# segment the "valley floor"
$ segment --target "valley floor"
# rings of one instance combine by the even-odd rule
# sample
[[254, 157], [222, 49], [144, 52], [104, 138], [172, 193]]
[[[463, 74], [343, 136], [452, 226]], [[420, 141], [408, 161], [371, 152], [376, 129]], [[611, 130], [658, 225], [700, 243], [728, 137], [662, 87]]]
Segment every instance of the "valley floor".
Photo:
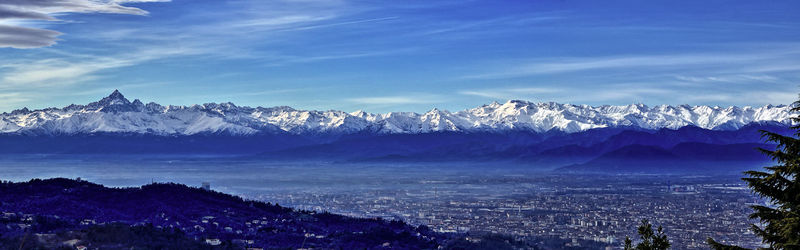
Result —
[[239, 195], [248, 199], [277, 203], [283, 206], [322, 213], [326, 211], [353, 217], [405, 221], [415, 228], [423, 225], [435, 233], [487, 235], [493, 233], [507, 235], [532, 246], [574, 246], [597, 248], [621, 246], [625, 236], [634, 236], [638, 220], [648, 219], [656, 225], [662, 225], [676, 248], [705, 248], [704, 240], [711, 236], [720, 241], [751, 247], [761, 246], [759, 239], [749, 232], [749, 205], [765, 202], [753, 196], [736, 175], [714, 176], [667, 175], [584, 175], [534, 171], [523, 168], [487, 164], [481, 165], [447, 164], [430, 165], [408, 164], [335, 164], [320, 162], [268, 162], [221, 158], [199, 159], [172, 158], [112, 159], [84, 158], [84, 159], [31, 158], [4, 161], [5, 180], [21, 181], [59, 176], [74, 178], [79, 177], [109, 186], [137, 186], [153, 182], [172, 182], [199, 185], [208, 181], [212, 190]]

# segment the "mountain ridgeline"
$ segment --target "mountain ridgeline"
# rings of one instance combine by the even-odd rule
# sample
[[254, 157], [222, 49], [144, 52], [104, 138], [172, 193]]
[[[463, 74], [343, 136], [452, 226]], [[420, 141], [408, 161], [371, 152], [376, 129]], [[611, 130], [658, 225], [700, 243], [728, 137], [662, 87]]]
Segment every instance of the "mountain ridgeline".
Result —
[[541, 103], [512, 100], [503, 104], [495, 103], [457, 112], [434, 109], [426, 113], [396, 112], [381, 114], [358, 112], [297, 110], [289, 107], [256, 108], [237, 106], [231, 103], [212, 103], [188, 106], [164, 106], [154, 103], [145, 104], [138, 100], [130, 101], [117, 90], [110, 95], [90, 104], [38, 110], [22, 109], [0, 114], [0, 153], [12, 154], [177, 154], [247, 155], [276, 160], [316, 159], [330, 161], [363, 162], [447, 162], [458, 161], [518, 164], [543, 169], [587, 172], [718, 171], [738, 171], [756, 166], [769, 160], [758, 154], [755, 147], [771, 147], [762, 143], [758, 130], [764, 129], [788, 134], [793, 114], [786, 105], [757, 107], [661, 106], [649, 107], [645, 105], [599, 106]]

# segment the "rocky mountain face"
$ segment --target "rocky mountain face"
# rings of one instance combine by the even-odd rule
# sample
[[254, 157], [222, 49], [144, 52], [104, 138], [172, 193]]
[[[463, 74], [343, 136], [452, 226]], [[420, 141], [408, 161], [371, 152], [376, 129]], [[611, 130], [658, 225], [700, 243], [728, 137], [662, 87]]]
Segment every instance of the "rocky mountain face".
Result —
[[551, 103], [538, 103], [516, 100], [512, 100], [502, 104], [494, 103], [456, 112], [435, 109], [422, 114], [410, 112], [394, 112], [383, 114], [374, 114], [362, 112], [299, 110], [284, 106], [270, 108], [237, 106], [232, 103], [210, 103], [188, 106], [161, 105], [153, 102], [145, 104], [138, 100], [130, 101], [117, 90], [110, 95], [90, 104], [35, 110], [22, 109], [0, 114], [0, 134], [46, 135], [67, 135], [101, 133], [127, 133], [166, 136], [208, 134], [243, 136], [266, 134], [285, 134], [304, 135], [369, 133], [374, 134], [415, 134], [441, 132], [457, 132], [472, 133], [521, 131], [537, 133], [552, 132], [576, 133], [598, 128], [673, 129], [689, 126], [712, 130], [735, 130], [752, 123], [767, 123], [790, 124], [790, 107], [784, 105], [778, 106], [749, 107], [671, 106], [663, 105], [651, 107], [642, 104], [622, 106], [594, 106]]

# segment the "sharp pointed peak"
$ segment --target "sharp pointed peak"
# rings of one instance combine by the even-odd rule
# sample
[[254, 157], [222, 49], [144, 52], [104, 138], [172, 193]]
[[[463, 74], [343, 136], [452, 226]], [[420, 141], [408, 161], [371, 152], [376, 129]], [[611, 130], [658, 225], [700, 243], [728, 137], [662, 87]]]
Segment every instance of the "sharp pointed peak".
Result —
[[503, 105], [497, 101], [492, 101], [491, 103], [482, 105], [481, 108], [487, 108], [485, 107], [492, 108], [497, 108]]
[[27, 107], [23, 107], [23, 108], [15, 110], [14, 110], [10, 113], [13, 115], [23, 114], [26, 114], [31, 112]]
[[102, 98], [99, 102], [101, 103], [108, 104], [128, 103], [131, 102], [127, 99], [125, 97], [119, 90], [115, 89], [111, 94], [106, 97]]
[[117, 90], [116, 90], [108, 96], [103, 98], [97, 102], [93, 102], [87, 105], [88, 107], [98, 109], [104, 109], [109, 106], [120, 105], [129, 105], [132, 103], [124, 97], [124, 95]]
[[108, 97], [108, 98], [119, 99], [123, 99], [125, 98], [123, 94], [117, 89], [115, 89]]

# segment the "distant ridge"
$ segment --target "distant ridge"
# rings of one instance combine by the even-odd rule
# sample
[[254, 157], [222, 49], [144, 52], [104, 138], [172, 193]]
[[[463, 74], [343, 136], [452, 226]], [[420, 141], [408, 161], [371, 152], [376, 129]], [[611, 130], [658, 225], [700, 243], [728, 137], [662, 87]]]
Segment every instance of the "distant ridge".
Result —
[[669, 149], [650, 145], [628, 145], [606, 153], [585, 163], [571, 165], [559, 168], [558, 171], [575, 172], [613, 173], [627, 172], [626, 173], [733, 173], [752, 169], [764, 165], [768, 165], [771, 160], [765, 155], [760, 152], [755, 148], [774, 148], [774, 145], [753, 143], [727, 144], [714, 144], [694, 142], [677, 144]]
[[456, 112], [434, 109], [423, 114], [408, 112], [394, 112], [383, 114], [374, 114], [363, 112], [297, 110], [290, 107], [255, 107], [237, 106], [232, 103], [210, 103], [188, 106], [161, 105], [153, 102], [145, 104], [138, 100], [130, 101], [116, 89], [112, 94], [98, 101], [87, 104], [37, 110], [20, 109], [0, 114], [0, 134], [41, 135], [65, 135], [103, 133], [126, 133], [156, 135], [160, 136], [209, 134], [243, 136], [270, 134], [286, 134], [303, 135], [372, 133], [377, 134], [413, 134], [439, 132], [457, 132], [472, 133], [520, 131], [539, 133], [554, 131], [573, 133], [599, 128], [629, 127], [648, 130], [673, 129], [690, 126], [713, 130], [735, 130], [752, 123], [764, 123], [789, 124], [792, 115], [788, 106], [732, 107], [690, 106], [686, 105], [672, 106], [663, 105], [651, 107], [641, 104], [621, 106], [592, 106], [552, 103], [536, 103], [512, 99], [504, 104], [496, 103]]

